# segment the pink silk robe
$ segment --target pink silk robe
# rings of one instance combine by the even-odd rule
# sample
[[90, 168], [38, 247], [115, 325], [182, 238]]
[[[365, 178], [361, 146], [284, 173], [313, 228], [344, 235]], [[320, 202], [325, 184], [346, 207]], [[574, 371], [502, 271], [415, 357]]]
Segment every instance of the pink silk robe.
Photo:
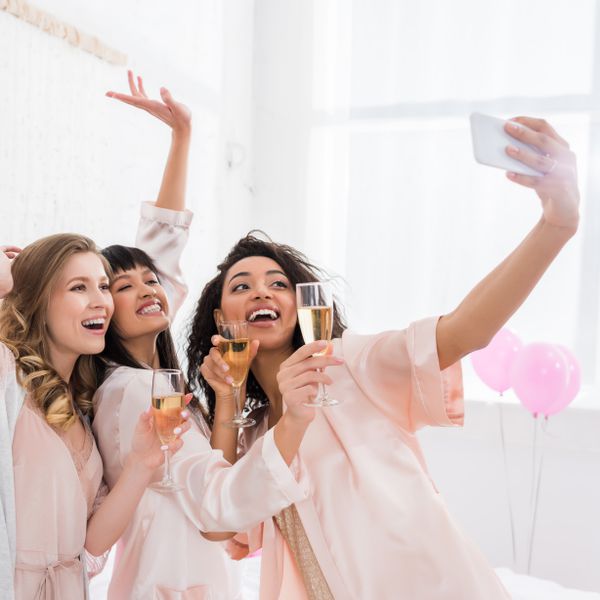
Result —
[[[232, 466], [224, 459], [221, 451], [213, 450], [208, 440], [193, 422], [192, 429], [184, 435], [184, 446], [172, 459], [173, 479], [184, 487], [184, 491], [173, 494], [162, 494], [151, 489], [146, 490], [128, 526], [119, 542], [115, 566], [108, 593], [108, 600], [238, 600], [241, 596], [240, 581], [233, 571], [237, 565], [230, 560], [221, 543], [206, 541], [199, 531], [236, 531], [250, 528], [305, 496], [277, 449], [271, 432], [259, 440], [246, 457]], [[140, 413], [147, 409], [151, 396], [152, 370], [121, 367], [114, 371], [95, 396], [96, 413], [93, 426], [104, 461], [105, 478], [110, 487], [117, 481], [130, 448], [133, 429]], [[156, 480], [160, 480], [162, 468], [157, 470]]]
[[[83, 555], [87, 521], [92, 511], [102, 478], [102, 461], [90, 433], [84, 450], [74, 457], [65, 443], [49, 425], [40, 411], [32, 407], [26, 398], [17, 418], [12, 446], [16, 515], [16, 545], [15, 600], [81, 600], [87, 596], [83, 568], [79, 557]], [[0, 358], [5, 364], [15, 368], [12, 356], [6, 347], [0, 344]], [[80, 463], [77, 467], [74, 458]]]
[[[119, 542], [113, 574], [108, 592], [108, 600], [238, 600], [241, 596], [240, 578], [235, 570], [240, 566], [230, 560], [221, 543], [207, 541], [199, 531], [236, 531], [250, 528], [305, 496], [274, 444], [272, 434], [262, 439], [245, 459], [232, 466], [223, 458], [222, 451], [213, 451], [208, 440], [196, 424], [192, 422], [192, 429], [185, 434], [183, 447], [172, 460], [172, 477], [184, 487], [184, 491], [167, 495], [148, 489], [144, 494], [130, 523]], [[120, 367], [113, 370], [94, 396], [95, 415], [93, 427], [104, 462], [105, 478], [111, 488], [117, 481], [130, 448], [133, 431], [140, 413], [147, 409], [151, 400], [152, 370]], [[179, 265], [180, 256], [185, 246], [192, 216], [190, 212], [174, 211], [143, 203], [136, 244], [153, 258], [168, 297], [173, 318], [183, 301], [187, 291]], [[157, 471], [156, 478], [160, 479], [162, 468]]]
[[[333, 380], [328, 393], [344, 402], [339, 406], [317, 410], [317, 416], [309, 428], [293, 465], [298, 481], [309, 496], [295, 505], [317, 560], [336, 600], [506, 600], [509, 596], [482, 554], [454, 523], [428, 473], [415, 433], [421, 426], [460, 426], [463, 420], [462, 377], [459, 363], [440, 373], [436, 343], [437, 317], [413, 323], [407, 330], [364, 336], [347, 333], [334, 342], [335, 355], [344, 358], [346, 364], [326, 370]], [[306, 597], [301, 579], [286, 543], [271, 518], [250, 534], [252, 550], [262, 543], [261, 600], [294, 600]], [[267, 416], [265, 409], [257, 409], [258, 427], [244, 432], [246, 448], [266, 430]]]

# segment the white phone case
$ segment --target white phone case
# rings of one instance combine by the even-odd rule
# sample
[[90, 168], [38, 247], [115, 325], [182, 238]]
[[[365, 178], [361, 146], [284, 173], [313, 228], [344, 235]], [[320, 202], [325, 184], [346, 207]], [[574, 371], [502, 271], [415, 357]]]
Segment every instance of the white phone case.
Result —
[[543, 173], [525, 165], [506, 154], [506, 146], [510, 145], [536, 152], [532, 147], [512, 137], [504, 131], [505, 120], [479, 113], [472, 113], [470, 117], [471, 131], [475, 159], [482, 164], [499, 168], [521, 174], [539, 176]]

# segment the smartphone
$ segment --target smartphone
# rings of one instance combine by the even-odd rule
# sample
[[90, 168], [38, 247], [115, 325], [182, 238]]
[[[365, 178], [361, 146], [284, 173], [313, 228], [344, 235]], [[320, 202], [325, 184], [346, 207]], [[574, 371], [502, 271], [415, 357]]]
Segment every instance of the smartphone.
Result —
[[504, 130], [505, 120], [479, 113], [471, 113], [470, 118], [471, 130], [474, 154], [476, 161], [482, 164], [499, 168], [521, 174], [538, 176], [544, 174], [507, 155], [505, 146], [510, 145], [536, 152], [537, 150], [511, 136]]

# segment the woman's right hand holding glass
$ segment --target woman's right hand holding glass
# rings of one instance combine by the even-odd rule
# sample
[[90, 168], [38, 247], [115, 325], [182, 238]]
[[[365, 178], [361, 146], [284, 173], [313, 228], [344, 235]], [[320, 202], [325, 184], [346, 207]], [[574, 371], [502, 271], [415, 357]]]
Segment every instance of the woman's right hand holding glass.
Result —
[[[233, 380], [229, 373], [230, 369], [225, 361], [219, 348], [220, 344], [227, 340], [219, 335], [213, 335], [211, 339], [213, 346], [208, 354], [204, 359], [200, 368], [200, 372], [204, 378], [214, 391], [218, 405], [220, 400], [231, 400], [233, 396], [232, 388]], [[252, 340], [250, 343], [250, 364], [258, 352], [259, 340]]]
[[[163, 464], [164, 460], [163, 446], [157, 436], [151, 408], [141, 414], [136, 425], [132, 441], [131, 450], [127, 461], [146, 470], [149, 476], [152, 476], [157, 468]], [[174, 431], [175, 437], [168, 445], [168, 450], [172, 456], [179, 451], [183, 445], [182, 435], [190, 429], [189, 414], [189, 410], [183, 410], [181, 414], [182, 416], [182, 424]], [[191, 398], [191, 394], [186, 395]]]
[[[319, 384], [332, 385], [332, 378], [323, 371], [327, 367], [343, 365], [344, 361], [337, 357], [331, 355], [332, 346], [326, 341], [320, 340], [305, 345], [300, 348], [281, 364], [277, 377], [278, 385], [287, 409], [286, 414], [298, 420], [311, 421], [315, 418], [315, 409], [304, 404], [309, 403], [317, 397]], [[326, 348], [328, 352], [324, 355], [316, 356]]]

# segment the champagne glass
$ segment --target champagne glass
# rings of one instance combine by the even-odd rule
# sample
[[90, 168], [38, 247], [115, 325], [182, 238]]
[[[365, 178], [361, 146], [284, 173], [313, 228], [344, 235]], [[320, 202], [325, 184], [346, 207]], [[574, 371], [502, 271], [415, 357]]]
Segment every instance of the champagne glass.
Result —
[[250, 341], [248, 335], [248, 321], [222, 321], [218, 322], [218, 329], [220, 336], [225, 339], [219, 344], [219, 349], [225, 362], [229, 367], [228, 375], [233, 379], [232, 388], [234, 399], [235, 413], [232, 419], [223, 423], [229, 427], [240, 428], [250, 427], [256, 423], [254, 419], [242, 416], [246, 398], [241, 396], [241, 388], [245, 381], [248, 373], [250, 361]]
[[[183, 419], [181, 413], [185, 408], [185, 388], [183, 374], [179, 369], [157, 369], [153, 371], [152, 386], [152, 408], [155, 429], [162, 445], [165, 446], [172, 442], [176, 439], [175, 428], [181, 426]], [[150, 485], [152, 489], [165, 493], [177, 492], [184, 489], [172, 480], [168, 449], [164, 449], [164, 473], [161, 481]]]
[[[312, 282], [296, 284], [296, 291], [298, 319], [304, 342], [309, 343], [320, 340], [331, 341], [333, 322], [333, 292], [330, 282]], [[317, 397], [311, 402], [304, 403], [305, 406], [318, 407], [336, 406], [340, 401], [330, 397], [325, 386], [319, 382], [319, 391]], [[322, 351], [314, 354], [313, 356], [321, 356], [327, 354], [327, 347]]]

